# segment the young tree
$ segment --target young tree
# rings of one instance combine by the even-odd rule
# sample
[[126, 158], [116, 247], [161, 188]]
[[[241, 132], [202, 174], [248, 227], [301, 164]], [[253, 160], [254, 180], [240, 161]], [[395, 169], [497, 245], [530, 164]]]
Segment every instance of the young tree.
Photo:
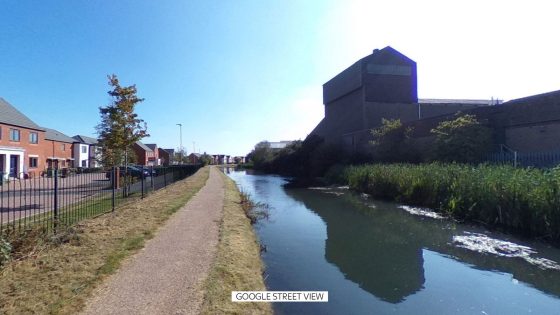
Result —
[[134, 111], [136, 105], [145, 100], [136, 96], [137, 90], [135, 85], [122, 87], [117, 77], [115, 74], [108, 76], [109, 83], [111, 89], [108, 93], [112, 99], [110, 104], [104, 107], [100, 107], [101, 121], [96, 127], [99, 138], [99, 145], [101, 149], [103, 165], [108, 166], [120, 165], [124, 162], [126, 153], [130, 157], [134, 156], [132, 149], [134, 143], [147, 136], [147, 125]]
[[485, 126], [481, 125], [474, 115], [457, 113], [455, 120], [443, 121], [435, 128], [430, 131], [436, 136], [435, 145], [435, 156], [437, 160], [449, 162], [453, 161], [457, 162], [470, 163], [479, 162], [482, 158], [490, 150], [492, 143], [492, 134], [491, 129]]

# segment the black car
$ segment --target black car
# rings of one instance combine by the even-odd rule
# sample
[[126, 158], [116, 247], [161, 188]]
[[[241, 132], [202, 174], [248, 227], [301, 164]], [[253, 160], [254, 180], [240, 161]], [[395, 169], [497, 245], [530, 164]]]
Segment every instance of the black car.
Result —
[[[124, 166], [120, 166], [119, 169], [119, 173], [120, 177], [122, 177], [126, 175], [134, 177], [142, 177], [142, 173], [144, 177], [146, 177], [150, 176], [150, 173], [148, 169], [144, 169], [137, 166], [131, 165], [130, 165], [126, 167]], [[106, 172], [106, 178], [111, 178], [111, 171]]]

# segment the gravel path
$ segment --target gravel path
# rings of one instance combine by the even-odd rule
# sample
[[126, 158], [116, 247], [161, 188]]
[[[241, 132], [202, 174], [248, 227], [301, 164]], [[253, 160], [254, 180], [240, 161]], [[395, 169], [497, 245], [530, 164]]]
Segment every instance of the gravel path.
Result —
[[222, 214], [224, 194], [224, 183], [217, 168], [211, 168], [209, 178], [205, 186], [159, 230], [155, 237], [147, 243], [143, 250], [126, 261], [117, 272], [96, 290], [93, 297], [88, 301], [83, 314], [197, 314], [201, 306], [203, 295], [201, 287], [213, 259], [218, 241], [219, 224]]

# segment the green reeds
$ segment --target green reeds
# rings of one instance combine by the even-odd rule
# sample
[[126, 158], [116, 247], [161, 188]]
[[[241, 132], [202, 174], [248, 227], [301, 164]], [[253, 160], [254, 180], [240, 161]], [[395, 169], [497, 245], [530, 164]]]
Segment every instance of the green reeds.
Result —
[[515, 168], [510, 166], [447, 164], [434, 163], [417, 165], [407, 164], [378, 164], [348, 167], [345, 173], [351, 189], [369, 194], [374, 198], [387, 199], [418, 206], [428, 207], [458, 219], [481, 222], [488, 225], [518, 232], [527, 236], [544, 238], [556, 243], [560, 242], [560, 168], [545, 170], [529, 168]]

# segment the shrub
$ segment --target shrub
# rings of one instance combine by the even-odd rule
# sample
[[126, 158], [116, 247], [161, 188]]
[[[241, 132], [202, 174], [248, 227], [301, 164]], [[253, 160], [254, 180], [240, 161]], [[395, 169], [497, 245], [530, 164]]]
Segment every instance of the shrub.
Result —
[[456, 119], [448, 121], [443, 121], [435, 128], [430, 131], [436, 135], [435, 146], [435, 160], [446, 162], [452, 162], [473, 163], [481, 161], [483, 155], [489, 151], [492, 142], [491, 137], [491, 130], [487, 127], [481, 125], [474, 115], [464, 115], [457, 112]]

